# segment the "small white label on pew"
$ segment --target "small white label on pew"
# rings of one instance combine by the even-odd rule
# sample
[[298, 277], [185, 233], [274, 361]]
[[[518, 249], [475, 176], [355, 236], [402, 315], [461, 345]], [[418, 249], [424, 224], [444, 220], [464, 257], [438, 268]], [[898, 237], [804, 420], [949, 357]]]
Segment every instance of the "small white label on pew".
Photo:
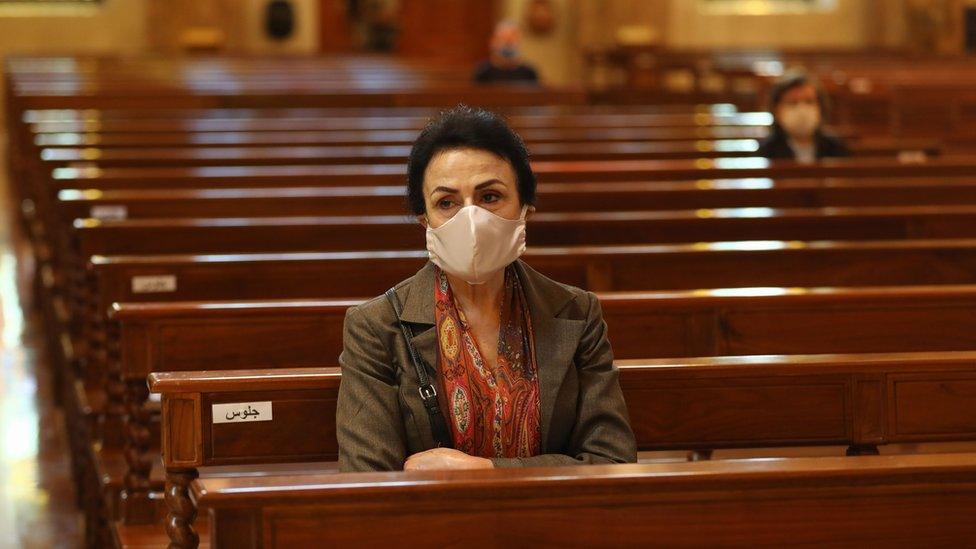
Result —
[[124, 205], [97, 205], [90, 208], [90, 217], [95, 219], [106, 220], [123, 220], [127, 219], [128, 215], [127, 207]]
[[158, 275], [156, 276], [134, 276], [131, 280], [133, 293], [157, 293], [176, 292], [177, 280], [175, 275]]
[[252, 402], [238, 403], [216, 404], [212, 404], [212, 419], [214, 424], [223, 423], [232, 423], [266, 421], [272, 421], [272, 401], [265, 401], [263, 402]]
[[916, 150], [913, 151], [909, 150], [904, 151], [900, 151], [898, 155], [898, 161], [903, 164], [921, 164], [927, 162], [927, 156], [924, 151]]

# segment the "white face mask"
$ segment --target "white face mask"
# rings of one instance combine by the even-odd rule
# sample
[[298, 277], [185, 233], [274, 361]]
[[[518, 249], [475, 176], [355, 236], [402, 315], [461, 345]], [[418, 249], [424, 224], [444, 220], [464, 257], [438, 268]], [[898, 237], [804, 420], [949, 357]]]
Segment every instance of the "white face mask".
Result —
[[812, 137], [821, 124], [821, 118], [819, 108], [814, 105], [795, 105], [783, 107], [780, 111], [778, 122], [789, 135], [798, 138], [807, 138]]
[[430, 260], [446, 272], [471, 284], [481, 284], [519, 258], [526, 248], [525, 218], [528, 206], [523, 207], [519, 219], [513, 220], [500, 217], [479, 206], [471, 205], [462, 208], [449, 220], [439, 227], [426, 229], [426, 242]]

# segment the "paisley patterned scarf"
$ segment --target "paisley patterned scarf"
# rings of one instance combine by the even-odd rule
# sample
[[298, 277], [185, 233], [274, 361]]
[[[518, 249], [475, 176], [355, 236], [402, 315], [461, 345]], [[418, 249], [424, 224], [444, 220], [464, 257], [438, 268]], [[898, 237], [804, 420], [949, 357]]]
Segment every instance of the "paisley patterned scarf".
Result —
[[531, 320], [523, 290], [513, 265], [506, 268], [502, 295], [497, 365], [487, 364], [480, 353], [478, 344], [461, 310], [456, 303], [446, 275], [437, 267], [435, 279], [435, 315], [439, 344], [439, 369], [443, 393], [455, 448], [470, 455], [488, 458], [499, 457], [530, 457], [541, 453], [540, 412], [538, 373]]

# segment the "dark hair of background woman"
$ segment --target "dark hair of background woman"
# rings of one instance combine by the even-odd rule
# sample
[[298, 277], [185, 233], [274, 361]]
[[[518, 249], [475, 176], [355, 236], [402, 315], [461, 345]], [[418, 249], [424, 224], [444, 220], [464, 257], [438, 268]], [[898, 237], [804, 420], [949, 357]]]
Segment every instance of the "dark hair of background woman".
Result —
[[426, 211], [423, 190], [424, 174], [432, 158], [441, 151], [466, 148], [488, 151], [508, 161], [514, 169], [517, 179], [519, 196], [522, 204], [534, 205], [536, 197], [536, 180], [530, 166], [528, 151], [522, 140], [508, 125], [502, 117], [489, 111], [461, 105], [441, 113], [424, 128], [413, 145], [408, 162], [407, 205], [411, 213], [421, 216]]
[[818, 82], [802, 71], [789, 71], [774, 83], [769, 92], [769, 111], [774, 112], [779, 105], [784, 95], [791, 90], [806, 85], [813, 85], [816, 91], [819, 105], [822, 113], [825, 118], [829, 110], [829, 101], [824, 91]]

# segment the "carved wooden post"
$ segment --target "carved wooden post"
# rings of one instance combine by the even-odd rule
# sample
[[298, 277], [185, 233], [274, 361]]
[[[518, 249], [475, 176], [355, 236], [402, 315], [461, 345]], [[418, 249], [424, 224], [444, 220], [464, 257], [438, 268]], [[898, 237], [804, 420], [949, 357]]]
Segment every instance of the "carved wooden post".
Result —
[[81, 358], [81, 364], [84, 372], [84, 376], [87, 381], [104, 381], [104, 341], [105, 317], [106, 311], [99, 310], [98, 294], [91, 288], [97, 288], [97, 280], [91, 272], [84, 288], [78, 291], [88, 291], [84, 298], [84, 321], [81, 327], [81, 339], [84, 344], [83, 354]]
[[125, 437], [125, 457], [127, 465], [121, 502], [123, 519], [126, 524], [148, 524], [154, 521], [154, 505], [150, 497], [150, 475], [152, 467], [152, 457], [150, 453], [151, 437], [150, 425], [151, 415], [145, 404], [150, 394], [145, 380], [127, 380], [125, 400], [127, 414], [124, 419]]
[[192, 468], [186, 469], [169, 468], [166, 473], [166, 479], [165, 500], [169, 511], [166, 522], [166, 529], [170, 539], [169, 549], [197, 549], [199, 542], [199, 536], [192, 526], [198, 511], [189, 496], [189, 484], [199, 476], [197, 469]]
[[189, 485], [198, 475], [197, 467], [202, 464], [203, 454], [202, 432], [199, 418], [200, 412], [200, 395], [195, 393], [187, 394], [163, 394], [162, 403], [162, 451], [166, 474], [165, 500], [168, 511], [166, 525], [170, 540], [170, 548], [196, 548], [200, 540], [192, 526], [198, 512], [189, 495]]
[[109, 321], [104, 323], [105, 341], [105, 362], [103, 366], [106, 370], [106, 383], [107, 401], [105, 411], [103, 442], [107, 447], [121, 447], [123, 438], [123, 425], [122, 420], [126, 411], [125, 404], [126, 387], [122, 377], [119, 344], [120, 332], [118, 322]]
[[878, 444], [883, 444], [887, 442], [886, 404], [887, 400], [887, 382], [884, 374], [855, 375], [852, 383], [854, 410], [854, 423], [852, 444], [846, 449], [846, 455], [850, 456], [867, 455], [879, 455]]

